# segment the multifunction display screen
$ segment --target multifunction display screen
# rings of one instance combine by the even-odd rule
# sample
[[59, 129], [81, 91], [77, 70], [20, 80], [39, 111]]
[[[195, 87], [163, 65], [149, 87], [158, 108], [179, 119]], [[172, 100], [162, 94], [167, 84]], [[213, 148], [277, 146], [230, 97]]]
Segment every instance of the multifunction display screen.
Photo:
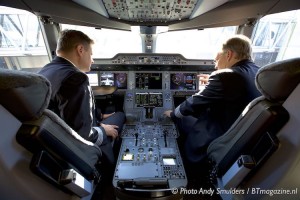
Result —
[[104, 72], [100, 74], [100, 85], [116, 86], [120, 89], [127, 89], [127, 74], [125, 73], [118, 73]]
[[162, 93], [158, 92], [146, 92], [142, 93], [136, 93], [135, 100], [137, 107], [151, 106], [156, 107], [163, 107], [163, 97]]
[[136, 84], [136, 89], [162, 89], [162, 74], [160, 73], [136, 73], [135, 80], [136, 78], [135, 86]]
[[196, 90], [196, 83], [197, 77], [196, 73], [171, 73], [170, 76], [170, 89], [173, 90]]

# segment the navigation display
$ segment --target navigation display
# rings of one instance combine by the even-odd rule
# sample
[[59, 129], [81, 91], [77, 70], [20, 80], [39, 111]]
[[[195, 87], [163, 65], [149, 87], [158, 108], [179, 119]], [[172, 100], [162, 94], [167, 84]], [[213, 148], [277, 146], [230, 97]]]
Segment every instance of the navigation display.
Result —
[[170, 89], [173, 90], [196, 90], [196, 77], [197, 77], [196, 73], [171, 73], [170, 76]]
[[136, 73], [136, 78], [135, 76], [136, 81], [135, 86], [136, 84], [136, 89], [162, 89], [162, 74], [160, 73]]
[[125, 73], [114, 73], [114, 84], [120, 89], [127, 89], [127, 74]]
[[125, 73], [118, 73], [106, 72], [102, 72], [100, 76], [100, 86], [103, 85], [113, 86], [117, 86], [119, 90], [120, 89], [127, 89], [127, 74]]

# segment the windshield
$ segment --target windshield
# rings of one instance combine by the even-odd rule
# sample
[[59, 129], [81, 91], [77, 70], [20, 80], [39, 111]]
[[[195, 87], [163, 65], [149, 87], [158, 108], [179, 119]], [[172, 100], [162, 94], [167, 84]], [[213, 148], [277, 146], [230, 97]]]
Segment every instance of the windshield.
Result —
[[98, 29], [91, 27], [79, 26], [64, 24], [61, 25], [62, 30], [67, 29], [73, 29], [82, 31], [87, 34], [90, 38], [94, 40], [95, 44], [93, 46], [93, 58], [111, 58], [118, 53], [142, 53], [142, 45], [141, 38], [139, 34], [139, 27], [132, 27], [131, 33], [130, 31], [115, 30], [102, 28], [103, 29]]
[[170, 32], [163, 33], [158, 35], [157, 39], [156, 48], [156, 53], [180, 53], [185, 57], [191, 59], [214, 59], [215, 53], [219, 49], [221, 44], [224, 40], [226, 38], [236, 33], [236, 26], [232, 26], [230, 27], [211, 28], [202, 30], [190, 30]]
[[[229, 37], [230, 35], [234, 35], [236, 31], [236, 26], [230, 27], [213, 28], [202, 30], [189, 30], [159, 33], [157, 37], [155, 53], [178, 53], [189, 59], [213, 59], [215, 55], [216, 50], [221, 44], [225, 37]], [[118, 53], [142, 53], [142, 44], [139, 27], [132, 27], [131, 32], [127, 31], [104, 29], [97, 29], [90, 27], [76, 26], [72, 25], [62, 24], [62, 29], [76, 29], [84, 32], [95, 41], [93, 52], [93, 58], [110, 58], [114, 56]]]

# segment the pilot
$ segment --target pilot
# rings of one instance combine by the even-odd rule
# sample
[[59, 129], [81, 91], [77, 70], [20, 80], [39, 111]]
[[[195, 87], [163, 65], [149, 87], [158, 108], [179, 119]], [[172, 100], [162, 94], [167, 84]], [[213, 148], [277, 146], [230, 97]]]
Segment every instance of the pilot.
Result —
[[98, 114], [95, 108], [93, 92], [89, 84], [88, 76], [85, 73], [90, 71], [91, 64], [93, 63], [92, 54], [92, 50], [93, 40], [80, 31], [74, 30], [65, 30], [60, 33], [56, 51], [57, 56], [48, 64], [43, 67], [39, 72], [50, 81], [52, 92], [49, 107], [52, 110], [59, 116], [72, 128], [85, 139], [99, 145], [102, 150], [105, 160], [110, 164], [114, 164], [115, 161], [113, 152], [112, 143], [120, 132], [125, 121], [125, 116], [123, 112], [119, 112], [108, 114]]
[[196, 164], [206, 161], [206, 150], [211, 141], [225, 133], [242, 112], [249, 102], [261, 95], [255, 85], [255, 76], [259, 67], [252, 62], [251, 57], [252, 51], [250, 39], [242, 35], [235, 35], [227, 40], [223, 43], [221, 51], [218, 52], [215, 58], [215, 71], [209, 75], [200, 75], [200, 83], [206, 83], [204, 89], [193, 95], [180, 104], [174, 111], [170, 110], [165, 111], [164, 114], [172, 119], [178, 126], [179, 130], [184, 137], [183, 146], [183, 151], [184, 157], [188, 163]]

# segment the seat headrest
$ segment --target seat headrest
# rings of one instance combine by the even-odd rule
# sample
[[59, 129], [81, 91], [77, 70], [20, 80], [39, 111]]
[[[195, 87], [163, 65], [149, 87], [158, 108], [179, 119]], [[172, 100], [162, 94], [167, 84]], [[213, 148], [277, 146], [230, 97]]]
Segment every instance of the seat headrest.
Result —
[[273, 63], [265, 66], [261, 68], [258, 72], [256, 76], [256, 85], [258, 89], [268, 100], [274, 101], [284, 101], [300, 82], [300, 58], [292, 58], [294, 59], [289, 59]]
[[49, 103], [51, 92], [50, 82], [42, 76], [35, 73], [20, 71], [12, 70], [0, 69], [0, 103], [10, 112], [17, 118], [22, 121], [23, 120], [27, 120], [36, 119], [40, 117], [43, 112], [47, 107]]

